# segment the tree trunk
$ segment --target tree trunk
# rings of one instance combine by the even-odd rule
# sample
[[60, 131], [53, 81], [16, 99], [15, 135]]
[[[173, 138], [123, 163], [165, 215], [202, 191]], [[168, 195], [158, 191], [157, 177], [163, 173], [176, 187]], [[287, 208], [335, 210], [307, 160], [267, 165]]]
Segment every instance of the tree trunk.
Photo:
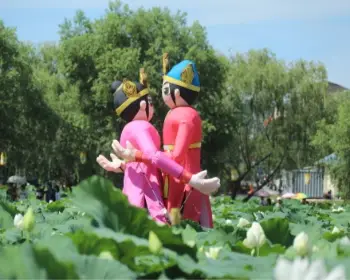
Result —
[[268, 183], [274, 176], [280, 168], [284, 160], [285, 156], [284, 155], [281, 159], [281, 160], [272, 173], [269, 174], [263, 182], [264, 183], [260, 184], [257, 181], [257, 189], [253, 192], [248, 195], [248, 196], [243, 199], [243, 202], [245, 202], [249, 201], [251, 197], [253, 197], [255, 193], [262, 189], [264, 186], [268, 184]]
[[238, 179], [237, 177], [237, 180], [231, 182], [230, 187], [232, 194], [231, 192], [231, 197], [234, 201], [236, 197], [238, 192], [241, 188], [241, 183], [243, 180], [251, 171], [252, 170], [261, 163], [270, 157], [272, 153], [270, 153], [268, 154], [259, 160], [249, 167], [247, 171], [240, 175]]
[[239, 191], [240, 189], [241, 191], [241, 184], [242, 180], [234, 180], [236, 181], [231, 181], [230, 185], [231, 195], [231, 199], [234, 200], [235, 200], [236, 197]]

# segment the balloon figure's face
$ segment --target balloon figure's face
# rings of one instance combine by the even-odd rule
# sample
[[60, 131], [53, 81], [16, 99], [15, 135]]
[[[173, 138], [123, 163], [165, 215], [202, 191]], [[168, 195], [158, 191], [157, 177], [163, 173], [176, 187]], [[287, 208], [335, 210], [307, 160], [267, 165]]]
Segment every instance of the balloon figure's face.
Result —
[[175, 106], [174, 102], [171, 96], [171, 91], [169, 82], [165, 81], [163, 82], [162, 91], [162, 97], [165, 104], [170, 108], [174, 108]]
[[[154, 112], [154, 108], [151, 96], [148, 95], [147, 98], [147, 102], [143, 100], [141, 101], [140, 102], [140, 108], [138, 112], [133, 119], [134, 120], [140, 120], [151, 121], [152, 117], [153, 119]], [[148, 103], [148, 116], [147, 113], [147, 104]]]
[[148, 102], [149, 108], [148, 121], [152, 121], [151, 120], [153, 117], [154, 113], [154, 109], [153, 102], [151, 96], [148, 96]]
[[[180, 93], [180, 89], [179, 89], [173, 84], [168, 83], [170, 82], [165, 81], [163, 82], [162, 91], [162, 97], [164, 102], [170, 109], [174, 109], [176, 107], [189, 106], [189, 104], [181, 97]], [[173, 90], [174, 101], [173, 99], [171, 93]]]

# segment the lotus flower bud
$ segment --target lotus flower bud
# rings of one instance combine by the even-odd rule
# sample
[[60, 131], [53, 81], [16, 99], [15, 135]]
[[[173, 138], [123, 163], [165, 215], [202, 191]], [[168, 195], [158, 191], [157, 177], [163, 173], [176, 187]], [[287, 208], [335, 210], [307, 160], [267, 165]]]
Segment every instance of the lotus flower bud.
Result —
[[159, 253], [162, 248], [162, 244], [157, 235], [152, 231], [150, 231], [149, 236], [149, 249], [151, 252], [155, 254]]
[[23, 218], [23, 229], [29, 231], [27, 232], [31, 232], [33, 229], [35, 225], [35, 218], [34, 213], [32, 209], [33, 208], [29, 208], [25, 214]]
[[14, 218], [14, 226], [17, 228], [22, 230], [23, 228], [23, 218], [24, 218], [22, 214], [16, 214]]
[[242, 228], [243, 228], [250, 225], [250, 223], [247, 219], [243, 218], [240, 218], [238, 223], [237, 226], [237, 227]]
[[308, 236], [305, 232], [300, 232], [295, 238], [293, 244], [293, 246], [296, 252], [299, 256], [305, 256], [309, 253], [310, 249], [310, 246]]
[[209, 258], [213, 259], [217, 259], [222, 248], [220, 247], [210, 247], [208, 252], [205, 253], [205, 255]]
[[265, 244], [266, 240], [265, 234], [260, 224], [254, 221], [251, 227], [247, 232], [247, 234], [246, 238], [243, 242], [244, 246], [251, 249], [259, 248], [263, 246]]

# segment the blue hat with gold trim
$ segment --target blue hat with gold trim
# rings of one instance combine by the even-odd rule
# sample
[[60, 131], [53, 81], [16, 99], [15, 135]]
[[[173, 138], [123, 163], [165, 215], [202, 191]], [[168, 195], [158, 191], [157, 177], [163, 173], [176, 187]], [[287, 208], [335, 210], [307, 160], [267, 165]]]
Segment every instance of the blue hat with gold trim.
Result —
[[168, 65], [168, 55], [167, 53], [163, 55], [163, 79], [168, 82], [196, 92], [200, 92], [200, 82], [198, 72], [196, 68], [196, 64], [190, 60], [185, 60], [177, 64], [166, 74], [166, 70]]

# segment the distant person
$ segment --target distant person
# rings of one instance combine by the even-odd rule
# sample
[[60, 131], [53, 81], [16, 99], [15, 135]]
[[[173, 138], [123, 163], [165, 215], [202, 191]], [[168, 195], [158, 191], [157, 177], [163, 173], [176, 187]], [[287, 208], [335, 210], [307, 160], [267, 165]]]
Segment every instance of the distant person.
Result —
[[276, 203], [274, 207], [276, 209], [281, 209], [282, 205], [283, 205], [283, 201], [282, 201], [281, 197], [278, 197]]
[[330, 189], [327, 194], [328, 194], [328, 199], [330, 199], [331, 201], [332, 197], [332, 192]]
[[249, 187], [248, 195], [252, 195], [250, 194], [254, 193], [254, 189], [251, 183], [249, 186]]
[[9, 201], [13, 202], [17, 201], [18, 197], [17, 187], [16, 184], [12, 183], [8, 183], [8, 188], [6, 193], [6, 197]]
[[271, 198], [267, 198], [267, 205], [270, 206], [272, 205], [272, 202]]
[[36, 186], [36, 199], [41, 200], [43, 200], [44, 199], [45, 191], [43, 187], [38, 186], [37, 188]]
[[47, 189], [45, 193], [45, 199], [47, 203], [52, 202], [56, 200], [55, 194], [55, 190], [53, 189], [51, 181], [50, 183], [49, 181]]
[[283, 212], [283, 202], [281, 198], [279, 197], [278, 196], [276, 203], [273, 208], [274, 211], [279, 211]]
[[301, 204], [305, 205], [310, 203], [305, 199], [307, 198], [303, 198], [301, 202]]
[[28, 191], [26, 189], [26, 184], [22, 184], [24, 185], [21, 185], [20, 189], [19, 198], [20, 200], [24, 200], [28, 199]]
[[260, 205], [263, 206], [267, 206], [267, 202], [266, 202], [264, 197], [260, 197]]
[[328, 192], [323, 195], [324, 200], [325, 199], [330, 199], [328, 200], [332, 199], [332, 192], [330, 189]]
[[283, 188], [279, 187], [278, 190], [279, 195], [281, 196], [283, 192]]
[[60, 193], [60, 189], [58, 185], [57, 184], [54, 188], [55, 192], [55, 198], [56, 202], [58, 199], [59, 201], [61, 197]]

